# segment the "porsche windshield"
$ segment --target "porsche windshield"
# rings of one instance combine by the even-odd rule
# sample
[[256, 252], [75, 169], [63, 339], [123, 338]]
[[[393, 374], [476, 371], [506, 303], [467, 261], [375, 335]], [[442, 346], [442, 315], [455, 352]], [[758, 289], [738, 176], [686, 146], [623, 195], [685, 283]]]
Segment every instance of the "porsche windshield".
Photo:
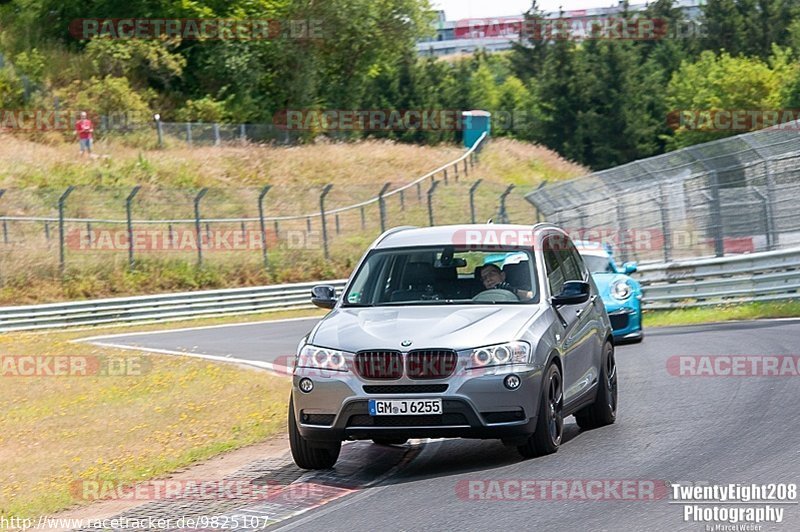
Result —
[[461, 304], [522, 304], [537, 303], [539, 299], [535, 273], [535, 264], [531, 251], [514, 249], [459, 249], [452, 246], [391, 249], [373, 251], [362, 265], [345, 295], [344, 307], [365, 306]]

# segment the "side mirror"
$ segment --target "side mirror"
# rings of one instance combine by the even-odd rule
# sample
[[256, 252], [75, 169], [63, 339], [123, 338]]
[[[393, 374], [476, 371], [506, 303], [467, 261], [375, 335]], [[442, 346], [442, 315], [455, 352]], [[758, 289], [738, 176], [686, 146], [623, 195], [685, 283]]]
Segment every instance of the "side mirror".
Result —
[[627, 262], [623, 264], [623, 270], [625, 274], [630, 274], [634, 273], [638, 270], [638, 266], [636, 262]]
[[584, 303], [589, 299], [591, 290], [589, 283], [581, 281], [567, 281], [564, 285], [562, 291], [559, 295], [552, 297], [551, 302], [556, 307], [568, 305], [574, 305]]
[[312, 290], [312, 298], [311, 300], [314, 305], [320, 308], [329, 309], [333, 309], [336, 304], [335, 290], [333, 286], [327, 285], [317, 285]]

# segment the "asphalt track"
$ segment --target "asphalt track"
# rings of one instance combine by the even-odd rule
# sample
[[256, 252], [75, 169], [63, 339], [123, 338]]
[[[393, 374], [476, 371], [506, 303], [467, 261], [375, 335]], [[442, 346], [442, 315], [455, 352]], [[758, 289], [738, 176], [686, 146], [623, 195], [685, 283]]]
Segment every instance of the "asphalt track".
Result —
[[[515, 450], [494, 441], [444, 440], [406, 444], [414, 451], [406, 461], [390, 456], [398, 465], [387, 475], [383, 467], [378, 481], [278, 524], [277, 529], [370, 531], [381, 530], [463, 530], [534, 529], [550, 531], [595, 530], [707, 530], [705, 523], [684, 520], [684, 504], [671, 500], [671, 489], [643, 500], [619, 500], [612, 494], [602, 500], [520, 500], [516, 490], [482, 501], [480, 489], [471, 496], [467, 486], [483, 486], [488, 494], [492, 488], [514, 486], [516, 481], [566, 481], [571, 486], [596, 480], [612, 481], [633, 480], [643, 487], [652, 483], [743, 484], [800, 483], [800, 376], [677, 377], [668, 370], [669, 358], [684, 355], [800, 355], [800, 320], [777, 320], [648, 330], [643, 344], [617, 347], [620, 386], [618, 423], [593, 431], [581, 432], [569, 417], [562, 446], [556, 455], [522, 461]], [[167, 352], [191, 352], [268, 363], [294, 351], [298, 341], [316, 322], [311, 319], [137, 335], [133, 334], [91, 341], [105, 345], [140, 347]], [[342, 455], [350, 468], [362, 455], [372, 468], [383, 458], [372, 451], [377, 447], [364, 441], [346, 445]], [[781, 524], [763, 523], [761, 530], [800, 530], [800, 510], [796, 498], [789, 504], [772, 504], [784, 510]]]

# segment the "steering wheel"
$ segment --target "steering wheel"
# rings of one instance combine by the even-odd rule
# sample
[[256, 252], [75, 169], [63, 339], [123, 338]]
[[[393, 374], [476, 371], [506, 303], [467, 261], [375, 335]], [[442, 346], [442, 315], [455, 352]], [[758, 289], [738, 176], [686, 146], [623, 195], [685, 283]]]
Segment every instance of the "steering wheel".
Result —
[[471, 301], [480, 302], [495, 302], [499, 301], [510, 302], [515, 302], [519, 301], [518, 297], [511, 291], [503, 289], [490, 289], [482, 292], [473, 297]]

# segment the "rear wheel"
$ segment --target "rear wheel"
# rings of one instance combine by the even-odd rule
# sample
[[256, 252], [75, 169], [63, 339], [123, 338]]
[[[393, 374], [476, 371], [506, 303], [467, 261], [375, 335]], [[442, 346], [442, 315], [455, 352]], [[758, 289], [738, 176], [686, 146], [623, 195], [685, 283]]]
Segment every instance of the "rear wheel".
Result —
[[525, 444], [518, 446], [518, 450], [523, 457], [528, 458], [554, 453], [558, 450], [563, 436], [563, 382], [561, 373], [556, 363], [551, 363], [545, 374], [542, 396], [540, 403], [535, 433], [529, 437]]
[[338, 459], [341, 448], [341, 442], [334, 442], [323, 447], [314, 445], [301, 435], [297, 426], [293, 405], [293, 400], [290, 399], [288, 417], [288, 427], [290, 443], [290, 447], [293, 459], [297, 466], [303, 469], [315, 470], [322, 469], [329, 469], [333, 467]]
[[404, 444], [409, 440], [402, 438], [373, 438], [372, 440], [374, 444], [381, 445], [400, 445]]
[[575, 418], [579, 427], [584, 430], [591, 429], [614, 423], [616, 419], [618, 387], [617, 369], [615, 361], [614, 346], [608, 341], [604, 347], [603, 359], [595, 402], [591, 405], [582, 409], [575, 414]]

